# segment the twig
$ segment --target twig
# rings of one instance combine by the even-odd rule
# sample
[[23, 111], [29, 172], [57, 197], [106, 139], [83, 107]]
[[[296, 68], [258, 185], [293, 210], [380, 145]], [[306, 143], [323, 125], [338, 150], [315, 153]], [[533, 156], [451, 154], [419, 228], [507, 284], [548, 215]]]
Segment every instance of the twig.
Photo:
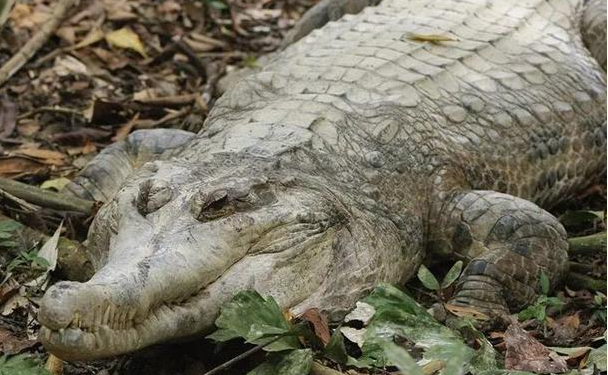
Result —
[[0, 0], [0, 30], [8, 18], [11, 10], [16, 0]]
[[73, 115], [81, 117], [84, 117], [84, 114], [80, 111], [68, 108], [48, 106], [41, 106], [43, 107], [36, 108], [32, 110], [22, 114], [17, 117], [17, 120], [21, 120], [29, 117], [35, 114], [42, 112], [51, 112], [64, 114], [69, 115]]
[[0, 87], [21, 68], [38, 50], [48, 39], [58, 26], [68, 11], [76, 4], [78, 0], [59, 0], [55, 7], [51, 16], [41, 27], [39, 31], [34, 34], [19, 51], [0, 68]]
[[205, 62], [200, 58], [197, 55], [192, 49], [192, 48], [182, 41], [178, 39], [175, 44], [179, 50], [185, 54], [189, 59], [191, 63], [195, 66], [199, 74], [203, 79], [207, 79], [206, 68], [207, 62]]
[[89, 214], [93, 212], [96, 205], [94, 201], [85, 200], [80, 198], [44, 190], [37, 187], [26, 184], [6, 178], [0, 177], [0, 188], [8, 193], [31, 203], [44, 207], [65, 211], [74, 211]]
[[574, 272], [571, 272], [567, 277], [566, 284], [574, 289], [580, 290], [584, 289], [596, 291], [600, 291], [606, 294], [607, 288], [606, 280], [595, 279], [595, 278]]
[[255, 353], [261, 350], [265, 347], [275, 342], [284, 337], [283, 335], [276, 337], [270, 341], [262, 345], [258, 345], [251, 349], [221, 364], [207, 372], [202, 375], [212, 375], [217, 373], [223, 370], [228, 368], [234, 364]]
[[599, 253], [606, 251], [607, 243], [606, 231], [582, 237], [576, 237], [568, 239], [569, 245], [569, 255], [596, 255]]
[[164, 107], [180, 107], [192, 103], [196, 98], [197, 94], [185, 94], [183, 95], [167, 96], [163, 97], [149, 98], [144, 98], [135, 100], [135, 101], [143, 104]]
[[159, 119], [155, 121], [151, 121], [147, 122], [147, 121], [140, 120], [135, 124], [135, 128], [140, 129], [147, 129], [160, 127], [168, 122], [178, 119], [187, 115], [191, 111], [191, 107], [184, 107], [178, 111], [172, 112]]

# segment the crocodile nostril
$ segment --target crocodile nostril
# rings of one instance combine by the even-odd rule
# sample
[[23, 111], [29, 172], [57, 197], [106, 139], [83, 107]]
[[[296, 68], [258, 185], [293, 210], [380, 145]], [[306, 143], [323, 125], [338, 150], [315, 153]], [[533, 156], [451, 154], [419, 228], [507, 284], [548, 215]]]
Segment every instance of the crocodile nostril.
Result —
[[74, 318], [74, 302], [78, 300], [80, 292], [79, 287], [82, 284], [71, 282], [60, 282], [51, 287], [41, 300], [40, 308], [38, 318], [41, 324], [51, 329], [56, 330], [68, 327]]
[[143, 217], [159, 209], [171, 200], [173, 193], [172, 189], [167, 181], [150, 179], [145, 181], [140, 184], [139, 191], [137, 198], [136, 205], [139, 212]]

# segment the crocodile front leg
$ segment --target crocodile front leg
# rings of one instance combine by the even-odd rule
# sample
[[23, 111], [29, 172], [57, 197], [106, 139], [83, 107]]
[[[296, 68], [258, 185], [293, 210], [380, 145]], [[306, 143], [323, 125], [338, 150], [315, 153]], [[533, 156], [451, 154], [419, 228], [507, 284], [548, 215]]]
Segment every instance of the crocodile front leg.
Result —
[[192, 138], [195, 134], [190, 132], [174, 129], [152, 129], [135, 131], [124, 140], [113, 144], [106, 148], [89, 163], [62, 192], [75, 195], [82, 198], [105, 202], [109, 200], [118, 190], [127, 177], [136, 169], [145, 163], [155, 159], [165, 152], [176, 148], [182, 145]]
[[547, 274], [553, 288], [567, 270], [567, 244], [565, 231], [555, 217], [529, 201], [509, 195], [490, 191], [473, 190], [453, 193], [446, 198], [435, 223], [430, 227], [436, 229], [431, 234], [430, 246], [451, 252], [469, 261], [458, 283], [456, 292], [450, 303], [461, 306], [470, 306], [483, 312], [500, 315], [519, 308], [534, 302], [540, 290], [540, 280], [541, 272]]

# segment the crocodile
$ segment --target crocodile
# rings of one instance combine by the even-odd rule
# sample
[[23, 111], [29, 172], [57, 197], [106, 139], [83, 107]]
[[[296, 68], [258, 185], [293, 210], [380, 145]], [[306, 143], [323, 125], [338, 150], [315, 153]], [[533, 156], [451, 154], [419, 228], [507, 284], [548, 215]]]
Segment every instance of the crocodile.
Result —
[[49, 288], [39, 304], [40, 339], [49, 351], [66, 360], [86, 360], [128, 353], [154, 344], [197, 337], [211, 331], [221, 306], [242, 289], [273, 296], [282, 308], [296, 315], [316, 306], [337, 320], [378, 283], [400, 284], [412, 277], [423, 262], [463, 259], [466, 264], [450, 303], [499, 316], [531, 303], [540, 292], [539, 279], [544, 272], [554, 288], [567, 273], [566, 231], [547, 210], [579, 193], [606, 173], [606, 2], [602, 0], [413, 0], [353, 1], [360, 6], [338, 8], [330, 18], [326, 0], [299, 26], [292, 43], [271, 57], [262, 69], [239, 80], [215, 104], [198, 135], [172, 128], [139, 131], [102, 151], [68, 186], [69, 193], [105, 202], [92, 223], [87, 242], [97, 272], [86, 282], [61, 281]]

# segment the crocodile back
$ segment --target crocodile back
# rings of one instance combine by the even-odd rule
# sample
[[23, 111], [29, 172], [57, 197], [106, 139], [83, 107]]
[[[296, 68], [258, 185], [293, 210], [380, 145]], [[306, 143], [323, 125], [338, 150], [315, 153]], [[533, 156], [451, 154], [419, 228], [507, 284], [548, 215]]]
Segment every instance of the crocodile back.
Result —
[[[579, 28], [583, 1], [553, 0], [447, 1], [385, 0], [379, 6], [367, 8], [358, 15], [348, 15], [317, 30], [277, 55], [263, 70], [239, 83], [218, 101], [197, 141], [197, 152], [254, 152], [278, 156], [300, 147], [333, 156], [363, 169], [375, 169], [394, 182], [394, 174], [401, 174], [408, 185], [426, 176], [441, 189], [459, 188], [453, 182], [477, 189], [491, 189], [527, 198], [547, 208], [566, 198], [590, 183], [606, 170], [606, 75], [583, 44]], [[450, 170], [450, 179], [441, 177], [445, 170]], [[396, 187], [385, 184], [387, 191]]]

